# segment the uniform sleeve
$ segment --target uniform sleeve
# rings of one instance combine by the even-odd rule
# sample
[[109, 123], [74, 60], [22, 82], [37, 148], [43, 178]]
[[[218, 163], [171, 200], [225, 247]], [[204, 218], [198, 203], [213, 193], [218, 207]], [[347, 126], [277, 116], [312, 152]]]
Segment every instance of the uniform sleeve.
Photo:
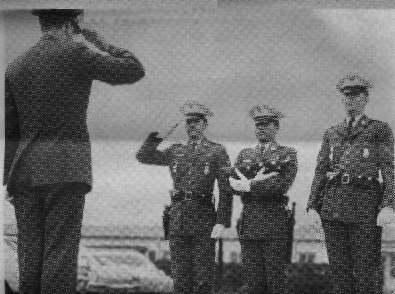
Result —
[[18, 118], [17, 109], [15, 102], [9, 83], [8, 79], [6, 77], [5, 82], [5, 143], [4, 166], [3, 185], [7, 185], [8, 181], [8, 173], [10, 169], [12, 163], [19, 143], [20, 138], [20, 134]]
[[392, 131], [388, 124], [384, 124], [383, 128], [381, 130], [377, 139], [378, 146], [379, 150], [379, 166], [383, 180], [383, 200], [379, 208], [387, 207], [391, 207], [395, 209], [394, 183], [394, 139]]
[[311, 188], [311, 191], [307, 205], [308, 210], [310, 208], [314, 209], [318, 211], [320, 207], [321, 199], [322, 195], [321, 193], [325, 186], [327, 178], [326, 174], [329, 169], [329, 148], [330, 150], [328, 133], [326, 132], [323, 137], [322, 143], [317, 159], [317, 165], [316, 165], [314, 177]]
[[287, 161], [281, 164], [281, 170], [278, 175], [272, 177], [265, 180], [258, 181], [254, 180], [251, 181], [251, 195], [261, 197], [265, 195], [272, 195], [274, 194], [283, 195], [287, 192], [294, 181], [297, 173], [297, 155], [296, 150], [290, 148], [286, 155]]
[[229, 171], [231, 166], [229, 157], [224, 147], [221, 146], [221, 148], [218, 153], [218, 165], [216, 177], [218, 185], [219, 191], [219, 200], [217, 212], [217, 223], [222, 224], [227, 228], [231, 226], [232, 205], [233, 201], [232, 189], [229, 183]]
[[95, 48], [93, 45], [89, 46], [84, 43], [78, 43], [76, 51], [77, 52], [77, 61], [81, 67], [82, 74], [88, 75], [92, 80], [99, 80], [113, 85], [128, 84], [134, 83], [144, 77], [145, 73], [143, 66], [137, 58], [130, 52], [124, 49], [118, 48], [114, 46], [111, 46], [109, 52], [105, 52]]
[[164, 139], [157, 137], [158, 133], [154, 132], [149, 134], [149, 135], [143, 144], [138, 151], [136, 155], [137, 160], [141, 163], [147, 164], [160, 165], [164, 166], [169, 165], [171, 157], [171, 147], [163, 151], [157, 150], [158, 146]]

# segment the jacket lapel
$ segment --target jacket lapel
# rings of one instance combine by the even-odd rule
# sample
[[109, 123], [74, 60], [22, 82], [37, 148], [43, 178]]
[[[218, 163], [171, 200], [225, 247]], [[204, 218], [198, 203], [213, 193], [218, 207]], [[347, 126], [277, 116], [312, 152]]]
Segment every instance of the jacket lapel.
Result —
[[179, 178], [184, 177], [185, 175], [188, 171], [188, 164], [187, 164], [191, 159], [192, 152], [191, 151], [191, 147], [188, 145], [183, 145], [182, 155], [178, 157], [176, 163], [175, 162], [176, 167], [177, 173], [176, 173]]
[[336, 128], [336, 132], [342, 137], [343, 137], [343, 138], [347, 136], [347, 124], [345, 119], [342, 123], [338, 124]]
[[207, 139], [203, 138], [201, 142], [197, 145], [195, 149], [194, 150], [192, 146], [193, 145], [188, 142], [185, 146], [185, 152], [181, 160], [182, 165], [181, 163], [179, 174], [180, 172], [180, 176], [185, 176], [189, 171], [193, 169], [197, 162], [200, 156], [199, 155], [206, 152], [207, 148], [209, 148], [208, 142]]
[[258, 158], [266, 159], [267, 158], [274, 152], [276, 152], [278, 145], [276, 142], [270, 142], [266, 148], [262, 147], [259, 143], [255, 148], [256, 155], [257, 154], [258, 154]]
[[269, 144], [268, 149], [266, 153], [265, 154], [265, 158], [270, 161], [271, 161], [277, 156], [275, 155], [278, 151], [278, 146], [277, 142], [272, 142], [274, 143], [270, 143], [270, 146]]
[[201, 144], [198, 144], [196, 148], [193, 152], [194, 156], [199, 156], [201, 154], [205, 153], [209, 147], [209, 143], [206, 138], [203, 138], [200, 143]]

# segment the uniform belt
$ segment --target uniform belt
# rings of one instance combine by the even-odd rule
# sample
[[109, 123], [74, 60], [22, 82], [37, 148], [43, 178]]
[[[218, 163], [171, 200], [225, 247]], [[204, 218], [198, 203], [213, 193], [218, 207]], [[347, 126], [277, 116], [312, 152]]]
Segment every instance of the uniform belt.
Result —
[[246, 193], [242, 198], [243, 203], [255, 202], [275, 204], [283, 205], [287, 205], [289, 201], [289, 197], [286, 195], [280, 194], [262, 195], [258, 196], [256, 195], [252, 196], [250, 193]]
[[380, 183], [377, 178], [372, 177], [360, 176], [353, 176], [346, 172], [342, 172], [329, 181], [330, 184], [343, 185], [351, 185], [359, 187], [368, 188], [373, 188], [380, 187]]
[[206, 203], [206, 202], [212, 204], [212, 194], [210, 193], [199, 193], [187, 191], [174, 191], [172, 194], [171, 198], [172, 202], [189, 201], [193, 201], [193, 200]]

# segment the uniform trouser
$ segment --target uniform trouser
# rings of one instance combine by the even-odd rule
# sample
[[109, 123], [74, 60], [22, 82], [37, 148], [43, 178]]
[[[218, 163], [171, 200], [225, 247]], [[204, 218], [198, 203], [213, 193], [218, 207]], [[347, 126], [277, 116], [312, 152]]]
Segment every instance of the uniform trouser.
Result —
[[287, 263], [286, 257], [287, 251], [287, 239], [272, 239], [270, 240], [240, 240], [241, 248], [242, 268], [244, 285], [241, 290], [241, 293], [260, 293], [283, 294], [288, 292], [286, 273]]
[[215, 262], [215, 240], [207, 236], [170, 236], [169, 242], [170, 248], [172, 277], [174, 282], [174, 293], [181, 294], [189, 294], [194, 293], [199, 294], [212, 293], [213, 289]]
[[77, 268], [77, 263], [85, 198], [85, 194], [76, 185], [68, 184], [55, 184], [31, 188], [19, 188], [14, 194], [14, 204], [17, 223], [18, 239], [19, 289], [21, 294], [67, 294], [76, 292]]
[[351, 224], [335, 221], [323, 220], [323, 226], [330, 267], [335, 288], [335, 294], [371, 294], [378, 293], [379, 281], [381, 258], [381, 228], [372, 223]]

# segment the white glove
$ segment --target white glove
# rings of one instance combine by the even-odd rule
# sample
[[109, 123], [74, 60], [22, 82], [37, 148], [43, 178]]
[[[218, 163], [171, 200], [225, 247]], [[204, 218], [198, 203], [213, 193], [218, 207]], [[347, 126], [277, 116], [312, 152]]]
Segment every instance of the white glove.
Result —
[[324, 240], [324, 234], [322, 229], [322, 225], [321, 218], [317, 211], [313, 208], [309, 208], [305, 213], [309, 219], [308, 224], [308, 226], [310, 230], [314, 235], [317, 239]]
[[230, 178], [230, 184], [235, 191], [242, 192], [250, 192], [251, 188], [251, 181], [261, 181], [266, 180], [270, 178], [279, 174], [278, 172], [273, 172], [266, 174], [263, 173], [263, 170], [260, 170], [253, 179], [249, 180], [237, 169], [235, 169], [236, 174], [239, 176], [240, 180], [237, 180], [233, 178]]
[[236, 191], [241, 192], [250, 192], [251, 187], [251, 180], [249, 180], [237, 169], [235, 169], [236, 174], [239, 176], [240, 180], [235, 179], [231, 177], [229, 180], [230, 182], [231, 187]]
[[383, 227], [390, 224], [394, 224], [395, 225], [395, 210], [389, 207], [385, 207], [381, 209], [377, 217], [377, 226], [379, 226]]
[[14, 205], [14, 199], [13, 195], [12, 195], [8, 192], [6, 187], [4, 187], [3, 191], [4, 199], [10, 203], [12, 205]]
[[280, 173], [277, 172], [273, 172], [265, 174], [264, 175], [263, 170], [259, 170], [257, 174], [252, 180], [259, 181], [266, 180], [274, 176], [276, 176]]
[[224, 225], [220, 224], [216, 224], [213, 228], [211, 235], [211, 238], [215, 239], [219, 239], [223, 237], [223, 234], [225, 229]]
[[308, 211], [306, 209], [306, 214], [311, 218], [314, 220], [320, 220], [320, 217], [317, 211], [313, 208], [309, 208]]

